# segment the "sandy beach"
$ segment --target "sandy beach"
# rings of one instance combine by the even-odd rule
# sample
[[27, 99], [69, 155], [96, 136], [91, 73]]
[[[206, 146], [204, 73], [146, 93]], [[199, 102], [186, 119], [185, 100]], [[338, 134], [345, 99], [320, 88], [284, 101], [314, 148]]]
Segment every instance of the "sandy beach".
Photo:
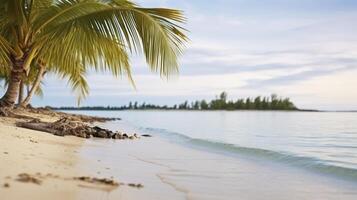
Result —
[[[1, 123], [0, 136], [1, 155], [0, 160], [1, 193], [2, 199], [75, 199], [77, 190], [74, 183], [70, 181], [64, 181], [60, 179], [51, 179], [49, 178], [40, 184], [28, 183], [23, 183], [16, 180], [21, 173], [36, 174], [36, 173], [57, 175], [64, 177], [77, 175], [78, 173], [76, 166], [81, 159], [76, 155], [84, 140], [74, 137], [68, 137], [64, 138], [53, 136], [49, 134], [25, 129], [17, 128], [8, 124]], [[8, 187], [4, 186], [8, 183]]]
[[[162, 182], [156, 175], [160, 171], [160, 167], [154, 166], [137, 159], [130, 155], [130, 151], [133, 141], [123, 142], [117, 144], [122, 146], [124, 151], [120, 155], [120, 164], [112, 167], [109, 163], [102, 162], [100, 159], [86, 158], [83, 148], [103, 148], [103, 140], [86, 141], [85, 139], [71, 136], [65, 137], [54, 136], [47, 133], [14, 127], [12, 121], [8, 119], [0, 123], [0, 144], [1, 148], [0, 167], [1, 188], [0, 186], [1, 199], [164, 199], [169, 196], [173, 199], [185, 199], [183, 194], [177, 192], [169, 185]], [[90, 184], [72, 179], [80, 176], [114, 179], [120, 182], [119, 187], [114, 187], [98, 183]], [[37, 183], [30, 181], [19, 181], [19, 177], [25, 173], [41, 182]], [[128, 185], [130, 184], [139, 185], [141, 182], [150, 183], [148, 187], [139, 188]], [[138, 144], [134, 144], [136, 149]]]
[[[73, 136], [60, 137], [43, 132], [16, 127], [15, 123], [19, 119], [9, 118], [0, 118], [0, 144], [1, 148], [0, 165], [0, 187], [1, 199], [149, 199], [164, 199], [169, 196], [175, 199], [184, 199], [184, 195], [178, 192], [175, 196], [175, 189], [161, 181], [156, 175], [159, 172], [158, 167], [151, 167], [139, 160], [133, 163], [133, 157], [130, 156], [130, 150], [135, 142], [129, 141], [115, 144], [126, 147], [120, 155], [126, 155], [120, 158], [120, 163], [116, 163], [114, 166], [101, 161], [101, 157], [86, 157], [85, 149], [90, 148], [103, 149], [106, 142], [113, 142], [107, 139], [97, 139], [88, 140]], [[39, 118], [43, 121], [52, 122], [58, 120], [58, 116], [51, 116], [40, 114], [30, 114], [33, 116]], [[102, 179], [115, 181], [115, 184], [102, 184]], [[147, 187], [143, 186], [143, 182], [152, 182], [154, 187], [149, 186]], [[82, 177], [90, 178], [92, 180], [81, 180]], [[26, 112], [20, 113], [24, 115], [29, 115]], [[91, 181], [98, 179], [100, 181]]]
[[[71, 136], [59, 137], [46, 133], [14, 127], [12, 121], [2, 119], [0, 126], [0, 141], [1, 151], [0, 164], [1, 199], [134, 199], [147, 199], [151, 200], [166, 199], [195, 199], [199, 200], [216, 199], [322, 199], [356, 199], [357, 184], [346, 180], [339, 180], [280, 164], [253, 159], [245, 157], [229, 156], [199, 148], [187, 147], [159, 137], [132, 140], [84, 139]], [[117, 186], [88, 181], [79, 180], [78, 177], [106, 178], [118, 182]], [[20, 180], [24, 173], [30, 176], [29, 180]]]

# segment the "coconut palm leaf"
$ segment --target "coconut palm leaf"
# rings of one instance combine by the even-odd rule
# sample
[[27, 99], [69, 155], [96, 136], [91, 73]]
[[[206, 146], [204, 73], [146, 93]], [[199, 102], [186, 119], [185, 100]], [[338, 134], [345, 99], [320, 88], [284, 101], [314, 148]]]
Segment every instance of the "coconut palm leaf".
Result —
[[68, 68], [69, 69], [63, 68], [51, 67], [49, 68], [49, 72], [51, 72], [59, 76], [60, 78], [68, 80], [68, 84], [71, 85], [73, 91], [76, 93], [78, 106], [84, 98], [89, 94], [89, 87], [85, 77], [86, 75], [86, 69], [84, 65], [80, 62], [75, 60], [73, 60], [74, 65], [76, 65], [76, 67]]
[[[165, 77], [178, 72], [178, 58], [182, 53], [187, 38], [184, 34], [185, 30], [180, 26], [185, 20], [181, 11], [163, 8], [143, 8], [127, 0], [0, 0], [0, 65], [9, 67], [13, 58], [24, 60], [23, 68], [29, 75], [36, 62], [40, 60], [44, 62], [48, 68], [62, 76], [68, 77], [74, 89], [79, 89], [79, 93], [82, 98], [88, 94], [88, 89], [85, 79], [85, 72], [92, 68], [98, 71], [110, 71], [114, 76], [127, 75], [132, 84], [129, 54], [136, 53], [143, 53], [150, 68], [154, 72], [158, 72]], [[14, 95], [7, 96], [6, 105], [14, 101]], [[13, 91], [8, 94], [15, 94]], [[14, 80], [10, 77], [10, 82]]]
[[[106, 4], [93, 0], [89, 1], [61, 1], [46, 12], [43, 16], [39, 17], [35, 30], [40, 31], [39, 38], [63, 38], [64, 35], [71, 37], [69, 29], [75, 26], [78, 34], [79, 30], [89, 33], [95, 33], [100, 36], [108, 37], [123, 44], [131, 52], [144, 52], [146, 59], [152, 70], [166, 76], [173, 72], [177, 72], [177, 58], [182, 52], [183, 44], [187, 39], [183, 33], [183, 29], [173, 22], [183, 22], [184, 20], [180, 11], [168, 9], [146, 9], [138, 7], [130, 1], [112, 1]], [[71, 47], [78, 47], [78, 45], [70, 45], [65, 48], [71, 53]], [[64, 30], [68, 30], [67, 34], [62, 33]]]

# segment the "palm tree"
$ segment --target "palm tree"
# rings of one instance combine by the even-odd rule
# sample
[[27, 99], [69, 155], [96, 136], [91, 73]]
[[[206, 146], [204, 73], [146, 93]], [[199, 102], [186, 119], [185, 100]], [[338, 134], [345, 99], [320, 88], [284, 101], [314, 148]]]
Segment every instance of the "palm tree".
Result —
[[[87, 96], [89, 92], [89, 88], [85, 76], [86, 72], [84, 67], [80, 65], [72, 70], [70, 71], [64, 71], [63, 68], [59, 67], [46, 68], [42, 63], [37, 63], [37, 66], [31, 67], [28, 75], [21, 81], [20, 86], [19, 92], [18, 105], [22, 107], [27, 107], [29, 104], [32, 98], [35, 94], [39, 96], [43, 96], [43, 91], [41, 86], [42, 80], [44, 76], [47, 72], [54, 74], [63, 79], [66, 78], [71, 86], [73, 91], [76, 92], [78, 104], [80, 104], [80, 101]], [[5, 88], [8, 84], [10, 75], [7, 68], [0, 68], [7, 70], [7, 71], [0, 71], [0, 78], [4, 83]], [[23, 96], [25, 86], [27, 89], [26, 97]]]
[[[41, 68], [35, 67], [31, 67], [29, 72], [28, 75], [21, 80], [19, 91], [18, 104], [25, 101], [24, 100], [24, 91], [26, 86], [27, 90], [26, 98], [32, 98], [28, 96], [34, 96], [35, 92], [37, 95], [42, 95], [42, 90], [40, 86], [39, 88], [39, 84], [41, 81], [36, 77], [41, 73], [43, 76], [45, 71]], [[4, 83], [3, 88], [5, 88], [8, 86], [10, 78], [10, 70], [9, 68], [1, 67], [0, 74], [0, 80]], [[36, 88], [35, 90], [35, 86], [36, 84]], [[30, 95], [30, 91], [31, 91], [31, 95]]]
[[0, 0], [0, 61], [1, 71], [8, 71], [9, 75], [7, 90], [0, 101], [0, 107], [13, 107], [18, 96], [21, 81], [28, 76], [32, 68], [40, 64], [67, 75], [72, 74], [69, 79], [78, 80], [78, 72], [84, 73], [90, 66], [98, 71], [110, 71], [114, 76], [126, 75], [131, 78], [129, 59], [129, 54], [143, 52], [152, 71], [158, 72], [163, 76], [167, 76], [178, 71], [178, 63], [177, 58], [181, 55], [186, 39], [183, 28], [178, 25], [186, 20], [180, 11], [166, 8], [142, 8], [128, 0]]

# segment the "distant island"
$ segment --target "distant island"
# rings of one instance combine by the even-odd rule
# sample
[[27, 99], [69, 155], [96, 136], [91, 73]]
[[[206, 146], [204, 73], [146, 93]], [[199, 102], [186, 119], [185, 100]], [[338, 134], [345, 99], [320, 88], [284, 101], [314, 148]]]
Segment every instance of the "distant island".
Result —
[[312, 110], [301, 110], [296, 107], [293, 102], [291, 102], [289, 98], [285, 98], [279, 97], [275, 94], [273, 94], [269, 97], [258, 96], [254, 98], [243, 98], [235, 100], [227, 100], [228, 93], [223, 92], [214, 99], [210, 101], [203, 100], [199, 100], [191, 102], [186, 101], [180, 104], [176, 104], [172, 106], [164, 105], [158, 105], [145, 103], [131, 102], [127, 105], [122, 106], [118, 107], [106, 106], [95, 106], [73, 107], [47, 107], [55, 110], [271, 110], [300, 111], [314, 111]]

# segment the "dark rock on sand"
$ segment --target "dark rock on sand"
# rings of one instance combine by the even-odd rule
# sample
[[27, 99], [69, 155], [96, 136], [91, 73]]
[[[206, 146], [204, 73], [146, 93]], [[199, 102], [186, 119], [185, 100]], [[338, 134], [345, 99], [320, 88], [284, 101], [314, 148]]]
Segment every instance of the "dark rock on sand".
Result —
[[139, 183], [140, 184], [129, 183], [128, 186], [136, 188], [140, 188], [138, 189], [143, 188], [143, 185]]
[[116, 133], [112, 131], [105, 129], [103, 129], [99, 127], [94, 127], [94, 131], [95, 130], [93, 134], [91, 134], [95, 137], [104, 138], [111, 138], [115, 139], [115, 137]]
[[115, 133], [112, 137], [112, 139], [123, 139], [123, 137], [121, 133]]
[[83, 138], [90, 138], [90, 135], [86, 134], [88, 133], [83, 132], [79, 132], [75, 134], [75, 136]]
[[5, 188], [9, 188], [10, 186], [10, 184], [8, 183], [6, 183], [2, 186]]
[[108, 133], [106, 131], [100, 130], [102, 131], [99, 131], [93, 134], [94, 137], [105, 138], [109, 137], [108, 136]]
[[103, 129], [97, 126], [95, 126], [90, 129], [93, 129], [95, 131], [101, 131]]
[[140, 136], [144, 137], [152, 137], [152, 135], [146, 134], [144, 134]]
[[109, 131], [108, 134], [108, 138], [112, 138], [117, 134], [115, 132], [111, 131]]

